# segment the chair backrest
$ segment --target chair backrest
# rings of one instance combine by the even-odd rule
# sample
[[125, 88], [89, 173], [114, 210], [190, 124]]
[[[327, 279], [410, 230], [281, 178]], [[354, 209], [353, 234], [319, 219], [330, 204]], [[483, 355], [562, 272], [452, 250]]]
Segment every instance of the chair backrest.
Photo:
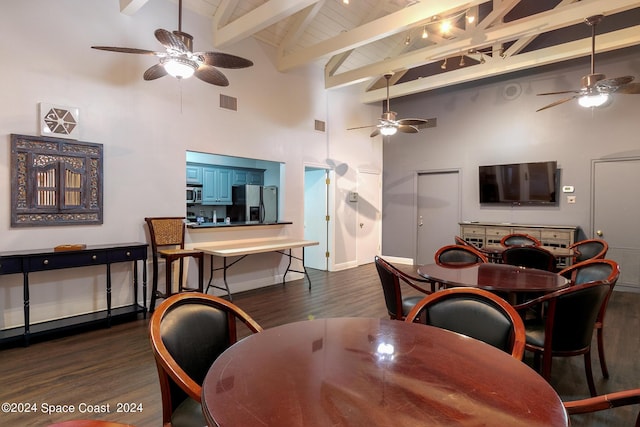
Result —
[[506, 246], [521, 246], [525, 245], [532, 246], [541, 246], [541, 242], [536, 238], [530, 235], [523, 233], [515, 233], [504, 236], [500, 241], [501, 245]]
[[544, 334], [544, 348], [555, 352], [562, 351], [575, 351], [589, 347], [591, 343], [596, 320], [605, 299], [612, 285], [606, 281], [597, 281], [569, 287], [538, 298], [525, 304], [547, 301], [546, 316]]
[[154, 312], [150, 322], [150, 339], [158, 371], [162, 396], [163, 416], [163, 423], [170, 422], [173, 411], [188, 397], [200, 402], [201, 386], [207, 372], [211, 365], [222, 352], [237, 341], [237, 318], [252, 332], [259, 332], [263, 329], [243, 311], [232, 303], [221, 298], [196, 292], [173, 295], [164, 301]]
[[586, 239], [575, 243], [568, 247], [576, 252], [573, 259], [575, 264], [589, 259], [604, 259], [608, 250], [608, 246], [607, 242], [601, 239]]
[[[584, 399], [564, 402], [565, 409], [569, 415], [591, 413], [618, 407], [636, 404], [640, 404], [640, 388], [635, 388], [611, 393]], [[640, 411], [636, 419], [635, 427], [640, 427]]]
[[447, 245], [438, 249], [435, 254], [434, 257], [436, 264], [451, 267], [464, 267], [475, 264], [488, 262], [487, 256], [482, 253], [471, 245], [467, 246], [459, 245]]
[[570, 280], [571, 280], [572, 284], [581, 284], [593, 281], [598, 281], [605, 280], [611, 283], [615, 283], [620, 275], [620, 270], [619, 265], [615, 261], [607, 259], [591, 259], [579, 263], [571, 265], [557, 273]]
[[423, 323], [460, 333], [485, 342], [508, 353], [518, 359], [522, 358], [526, 341], [524, 324], [518, 312], [507, 302], [489, 291], [477, 288], [459, 287], [438, 291], [422, 299], [411, 311], [405, 320], [407, 322]]
[[461, 237], [456, 235], [455, 237], [454, 235], [454, 243], [458, 245], [465, 246], [472, 246], [472, 245]]
[[157, 252], [158, 247], [167, 246], [178, 246], [182, 249], [184, 248], [185, 230], [185, 217], [146, 217], [145, 220], [148, 226], [153, 253]]
[[556, 263], [555, 257], [550, 251], [538, 246], [509, 246], [502, 252], [502, 260], [504, 264], [506, 264], [549, 271], [555, 271]]
[[374, 260], [382, 287], [388, 313], [391, 319], [400, 320], [404, 320], [403, 303], [401, 284], [403, 282], [422, 293], [429, 294], [433, 291], [433, 284], [431, 284], [432, 290], [428, 290], [419, 286], [414, 282], [432, 283], [424, 279], [420, 279], [409, 275], [403, 272], [379, 256], [375, 256]]

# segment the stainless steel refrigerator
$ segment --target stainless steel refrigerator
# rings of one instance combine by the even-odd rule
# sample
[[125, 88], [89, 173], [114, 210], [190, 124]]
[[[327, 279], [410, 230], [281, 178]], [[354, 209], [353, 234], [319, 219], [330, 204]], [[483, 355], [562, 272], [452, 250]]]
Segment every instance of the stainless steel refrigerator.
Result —
[[232, 205], [230, 215], [232, 221], [237, 222], [249, 221], [254, 222], [267, 223], [276, 222], [278, 219], [278, 190], [276, 186], [242, 185], [242, 186], [232, 186]]

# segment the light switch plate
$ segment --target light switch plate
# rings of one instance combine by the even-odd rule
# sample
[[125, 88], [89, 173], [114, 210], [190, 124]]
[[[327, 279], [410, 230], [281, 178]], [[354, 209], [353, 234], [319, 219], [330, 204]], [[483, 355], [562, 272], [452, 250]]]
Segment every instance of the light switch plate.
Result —
[[563, 186], [562, 189], [563, 192], [566, 193], [573, 193], [574, 191], [574, 186]]
[[576, 202], [576, 196], [567, 196], [567, 203], [571, 204], [575, 204]]

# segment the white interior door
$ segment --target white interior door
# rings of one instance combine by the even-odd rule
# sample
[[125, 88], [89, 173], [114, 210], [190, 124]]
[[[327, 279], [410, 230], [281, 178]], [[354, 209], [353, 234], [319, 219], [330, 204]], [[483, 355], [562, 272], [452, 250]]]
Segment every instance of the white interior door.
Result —
[[357, 253], [357, 261], [358, 265], [368, 264], [374, 262], [374, 257], [380, 254], [381, 246], [381, 175], [377, 173], [359, 171], [358, 176], [358, 193], [357, 208], [358, 216], [356, 249]]
[[616, 284], [616, 289], [629, 291], [640, 292], [640, 229], [636, 218], [640, 208], [640, 189], [637, 185], [640, 181], [640, 158], [632, 159], [600, 160], [593, 162], [593, 205], [591, 237], [601, 238], [608, 242], [609, 247], [607, 258], [612, 259], [620, 265], [621, 275]]
[[328, 249], [328, 223], [326, 219], [328, 214], [327, 196], [328, 192], [327, 183], [328, 171], [323, 169], [305, 167], [304, 182], [305, 187], [304, 194], [304, 239], [309, 240], [318, 241], [320, 245], [305, 247], [305, 267], [328, 271], [328, 259], [326, 256]]
[[426, 264], [434, 262], [434, 254], [440, 247], [454, 243], [454, 236], [459, 234], [460, 202], [459, 180], [459, 170], [418, 174], [417, 205], [417, 251], [416, 264]]

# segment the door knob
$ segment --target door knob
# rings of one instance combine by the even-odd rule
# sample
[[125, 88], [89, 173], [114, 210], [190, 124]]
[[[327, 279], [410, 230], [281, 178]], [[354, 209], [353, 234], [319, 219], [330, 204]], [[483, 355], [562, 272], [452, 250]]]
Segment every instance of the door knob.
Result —
[[598, 237], [599, 235], [599, 237], [603, 236], [603, 234], [602, 230], [597, 230], [596, 233]]

